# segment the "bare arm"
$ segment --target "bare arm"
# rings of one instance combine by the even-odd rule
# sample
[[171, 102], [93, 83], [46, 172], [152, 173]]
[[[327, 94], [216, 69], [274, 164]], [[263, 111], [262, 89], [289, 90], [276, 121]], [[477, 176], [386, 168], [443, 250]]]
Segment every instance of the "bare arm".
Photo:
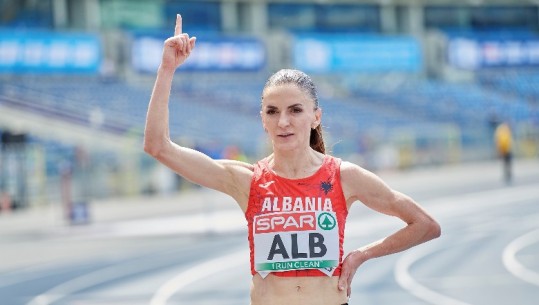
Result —
[[175, 35], [165, 41], [161, 63], [157, 75], [148, 109], [144, 137], [144, 150], [149, 154], [185, 178], [197, 184], [229, 194], [245, 209], [247, 202], [252, 169], [250, 165], [242, 162], [227, 160], [214, 160], [202, 153], [189, 148], [180, 146], [171, 141], [169, 130], [169, 111], [168, 107], [172, 82], [175, 71], [187, 58], [195, 47], [196, 37], [189, 38], [188, 34], [182, 33], [182, 17], [178, 15], [176, 20]]
[[343, 189], [349, 207], [355, 201], [359, 200], [370, 208], [387, 215], [398, 217], [406, 223], [405, 227], [385, 238], [355, 250], [348, 254], [343, 263], [343, 267], [339, 284], [339, 290], [347, 289], [350, 296], [350, 285], [357, 268], [367, 260], [403, 251], [417, 245], [438, 237], [441, 232], [439, 224], [411, 198], [401, 193], [391, 189], [378, 177], [372, 173], [356, 165], [347, 162], [343, 162], [341, 170]]

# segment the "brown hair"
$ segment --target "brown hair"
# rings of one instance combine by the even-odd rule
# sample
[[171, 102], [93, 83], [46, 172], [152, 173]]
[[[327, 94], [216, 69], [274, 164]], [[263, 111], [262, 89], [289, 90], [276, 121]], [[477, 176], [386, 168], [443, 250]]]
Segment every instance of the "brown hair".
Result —
[[[309, 95], [313, 102], [315, 107], [315, 110], [319, 108], [319, 105], [317, 93], [314, 83], [310, 77], [302, 71], [290, 69], [282, 69], [270, 76], [265, 85], [262, 92], [264, 93], [266, 89], [271, 87], [288, 84], [295, 84], [300, 89]], [[321, 123], [315, 129], [311, 129], [310, 138], [310, 147], [319, 152], [325, 154], [325, 146], [323, 138]]]

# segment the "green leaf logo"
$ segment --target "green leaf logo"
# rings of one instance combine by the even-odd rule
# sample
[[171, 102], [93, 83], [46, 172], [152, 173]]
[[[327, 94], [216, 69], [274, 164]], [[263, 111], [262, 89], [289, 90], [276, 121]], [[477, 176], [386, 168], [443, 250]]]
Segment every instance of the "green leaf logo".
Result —
[[332, 215], [329, 213], [321, 213], [318, 217], [318, 226], [324, 230], [331, 230], [335, 227], [337, 222], [333, 215]]

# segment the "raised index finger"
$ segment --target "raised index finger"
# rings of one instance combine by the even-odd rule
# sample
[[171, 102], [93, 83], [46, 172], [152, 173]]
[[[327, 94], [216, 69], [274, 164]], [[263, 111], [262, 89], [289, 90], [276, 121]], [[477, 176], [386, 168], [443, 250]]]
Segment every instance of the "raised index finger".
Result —
[[174, 35], [176, 36], [182, 33], [182, 18], [180, 14], [177, 14], [176, 22], [175, 26], [175, 30]]

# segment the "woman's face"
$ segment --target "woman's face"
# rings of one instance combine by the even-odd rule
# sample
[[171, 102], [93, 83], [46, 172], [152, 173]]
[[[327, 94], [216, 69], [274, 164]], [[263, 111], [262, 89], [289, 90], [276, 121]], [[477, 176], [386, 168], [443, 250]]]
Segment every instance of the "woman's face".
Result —
[[320, 124], [321, 112], [319, 108], [315, 110], [314, 102], [307, 93], [294, 84], [285, 84], [266, 88], [263, 94], [261, 115], [263, 125], [273, 143], [274, 150], [285, 150], [304, 149], [309, 147], [310, 135], [311, 129], [316, 127]]

